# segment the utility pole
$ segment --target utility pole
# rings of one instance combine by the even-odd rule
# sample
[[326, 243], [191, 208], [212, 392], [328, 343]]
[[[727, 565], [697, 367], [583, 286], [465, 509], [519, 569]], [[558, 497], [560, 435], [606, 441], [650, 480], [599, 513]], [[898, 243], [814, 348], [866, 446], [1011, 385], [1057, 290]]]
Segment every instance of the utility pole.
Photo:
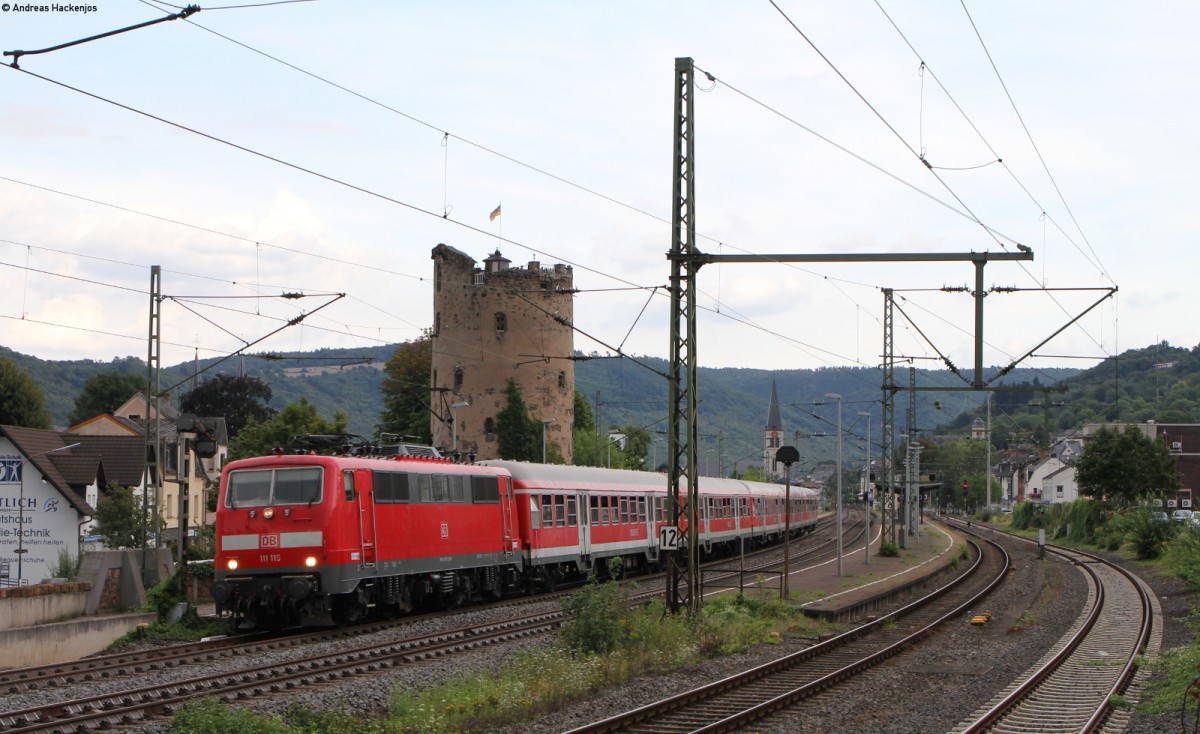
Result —
[[991, 413], [993, 393], [988, 392], [986, 397], [987, 409], [987, 421], [985, 434], [986, 446], [985, 480], [986, 484], [986, 509], [991, 510], [991, 454], [992, 442], [991, 438], [992, 420], [992, 413]]
[[[671, 345], [669, 374], [668, 455], [667, 489], [670, 523], [682, 548], [668, 551], [667, 607], [674, 613], [682, 607], [693, 613], [700, 610], [699, 551], [697, 528], [698, 473], [697, 454], [697, 386], [698, 362], [695, 349], [697, 331], [695, 290], [700, 261], [696, 260], [694, 96], [694, 64], [691, 58], [675, 58], [673, 130], [672, 225], [670, 293], [671, 297], [670, 328]], [[681, 484], [685, 487], [686, 499], [681, 502]]]
[[143, 489], [142, 526], [141, 533], [142, 555], [142, 582], [148, 589], [159, 580], [152, 577], [151, 568], [157, 568], [157, 559], [151, 560], [149, 548], [159, 546], [158, 500], [161, 483], [159, 390], [161, 386], [160, 378], [161, 324], [161, 265], [152, 265], [151, 270], [147, 372], [146, 407], [144, 418], [145, 453], [146, 461]]

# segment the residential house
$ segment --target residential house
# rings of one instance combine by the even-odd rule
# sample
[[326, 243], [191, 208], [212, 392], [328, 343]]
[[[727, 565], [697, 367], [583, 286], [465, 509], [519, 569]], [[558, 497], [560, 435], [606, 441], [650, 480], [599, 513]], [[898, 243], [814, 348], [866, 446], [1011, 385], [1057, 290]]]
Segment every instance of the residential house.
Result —
[[1076, 482], [1074, 466], [1067, 464], [1056, 470], [1050, 472], [1042, 477], [1040, 490], [1043, 502], [1052, 504], [1073, 502], [1079, 498], [1078, 486]]
[[152, 420], [161, 415], [159, 423], [159, 450], [161, 477], [157, 497], [152, 500], [152, 507], [156, 508], [162, 528], [162, 539], [168, 541], [178, 540], [181, 521], [181, 473], [187, 497], [187, 523], [190, 537], [195, 535], [196, 527], [215, 524], [215, 513], [207, 510], [208, 489], [217, 481], [228, 454], [228, 436], [223, 418], [217, 418], [217, 453], [212, 457], [193, 462], [187, 457], [182, 457], [177, 425], [180, 414], [164, 395], [149, 403], [140, 390], [110, 415], [97, 416], [68, 429], [70, 434], [98, 436], [136, 435], [144, 447], [147, 416]]

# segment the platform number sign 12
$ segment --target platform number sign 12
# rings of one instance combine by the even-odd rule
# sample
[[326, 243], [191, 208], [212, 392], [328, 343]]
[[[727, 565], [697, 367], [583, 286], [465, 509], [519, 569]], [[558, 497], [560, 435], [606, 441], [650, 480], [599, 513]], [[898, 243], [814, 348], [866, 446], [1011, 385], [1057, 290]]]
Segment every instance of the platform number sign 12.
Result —
[[681, 538], [678, 526], [668, 526], [664, 525], [659, 528], [659, 539], [660, 550], [667, 551], [677, 551]]

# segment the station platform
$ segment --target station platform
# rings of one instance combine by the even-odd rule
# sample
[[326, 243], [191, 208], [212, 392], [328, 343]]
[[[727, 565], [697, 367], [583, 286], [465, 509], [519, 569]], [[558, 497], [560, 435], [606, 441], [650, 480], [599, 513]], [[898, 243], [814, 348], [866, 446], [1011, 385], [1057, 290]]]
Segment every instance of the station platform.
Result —
[[896, 557], [881, 557], [877, 555], [881, 540], [879, 530], [873, 527], [869, 563], [862, 543], [844, 549], [840, 576], [836, 560], [831, 560], [792, 571], [789, 586], [791, 596], [807, 615], [833, 621], [849, 622], [869, 617], [882, 606], [916, 594], [958, 567], [966, 543], [964, 536], [951, 528], [926, 518], [919, 528], [919, 537], [908, 541]]

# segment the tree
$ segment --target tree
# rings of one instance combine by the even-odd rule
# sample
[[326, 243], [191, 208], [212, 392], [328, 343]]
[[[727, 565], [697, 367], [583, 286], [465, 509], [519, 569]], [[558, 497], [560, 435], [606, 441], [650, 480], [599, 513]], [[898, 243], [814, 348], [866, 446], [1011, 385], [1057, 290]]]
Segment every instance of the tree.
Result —
[[626, 436], [625, 444], [622, 450], [624, 457], [624, 465], [628, 468], [638, 470], [646, 470], [648, 466], [650, 447], [653, 439], [651, 433], [643, 427], [629, 425], [619, 430]]
[[596, 434], [596, 427], [592, 407], [586, 396], [576, 388], [574, 400], [573, 452], [574, 466], [602, 466], [599, 448], [600, 443]]
[[347, 432], [347, 419], [344, 412], [337, 411], [332, 422], [322, 418], [315, 407], [304, 398], [297, 402], [291, 403], [270, 419], [260, 422], [252, 419], [239, 435], [230, 441], [230, 460], [270, 454], [275, 447], [288, 448], [294, 436], [309, 434], [340, 435]]
[[138, 391], [146, 388], [147, 384], [145, 376], [116, 372], [106, 372], [93, 375], [86, 380], [80, 392], [76, 397], [73, 410], [68, 418], [69, 424], [74, 425], [99, 415], [110, 414], [122, 405]]
[[182, 396], [180, 405], [183, 412], [203, 417], [224, 417], [227, 430], [231, 439], [236, 436], [253, 420], [261, 423], [272, 418], [278, 412], [268, 405], [273, 395], [269, 385], [257, 377], [218, 374]]
[[122, 486], [110, 481], [97, 501], [96, 514], [97, 525], [95, 532], [103, 538], [105, 544], [109, 549], [134, 548], [138, 546], [139, 532], [139, 509], [131, 488]]
[[1127, 426], [1122, 430], [1103, 427], [1085, 442], [1082, 454], [1075, 465], [1076, 479], [1082, 495], [1103, 499], [1118, 506], [1135, 506], [1142, 497], [1177, 491], [1180, 486], [1180, 477], [1175, 461], [1164, 443], [1150, 438], [1135, 426]]
[[543, 424], [531, 416], [525, 403], [520, 389], [513, 380], [509, 378], [506, 389], [507, 405], [497, 414], [496, 423], [499, 456], [503, 459], [540, 462], [542, 454], [542, 436]]
[[429, 385], [432, 361], [432, 340], [427, 336], [399, 346], [384, 367], [385, 379], [380, 388], [384, 401], [384, 408], [377, 429], [378, 433], [391, 433], [407, 436], [414, 436], [424, 443], [432, 443], [429, 398]]
[[29, 373], [9, 359], [0, 357], [0, 425], [8, 425], [44, 429], [52, 429], [52, 419], [45, 406], [45, 399], [43, 391]]

